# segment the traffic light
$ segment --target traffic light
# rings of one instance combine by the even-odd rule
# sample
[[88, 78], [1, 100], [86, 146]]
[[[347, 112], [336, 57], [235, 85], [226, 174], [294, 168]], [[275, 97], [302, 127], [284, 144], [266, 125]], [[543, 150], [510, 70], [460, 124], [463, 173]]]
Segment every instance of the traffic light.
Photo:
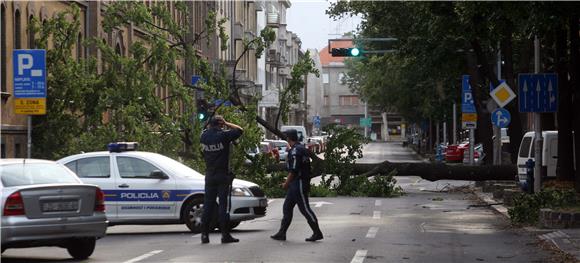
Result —
[[197, 111], [196, 115], [198, 120], [202, 122], [204, 122], [208, 119], [209, 115], [208, 106], [206, 101], [201, 99], [197, 100]]
[[356, 48], [332, 48], [331, 53], [332, 56], [335, 57], [356, 57], [361, 55], [361, 50], [355, 47]]

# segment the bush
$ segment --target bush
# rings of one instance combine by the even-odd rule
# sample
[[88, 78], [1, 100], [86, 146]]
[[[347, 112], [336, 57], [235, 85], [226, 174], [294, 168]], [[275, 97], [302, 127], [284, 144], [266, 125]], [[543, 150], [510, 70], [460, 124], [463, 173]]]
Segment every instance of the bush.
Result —
[[323, 185], [311, 185], [310, 192], [310, 196], [313, 197], [336, 197], [337, 195], [336, 191], [329, 188]]
[[514, 198], [514, 207], [508, 209], [508, 212], [511, 222], [517, 224], [535, 224], [538, 222], [540, 209], [545, 208], [558, 208], [573, 205], [576, 201], [576, 195], [574, 191], [570, 190], [565, 190], [545, 189], [540, 192], [532, 194], [518, 193]]

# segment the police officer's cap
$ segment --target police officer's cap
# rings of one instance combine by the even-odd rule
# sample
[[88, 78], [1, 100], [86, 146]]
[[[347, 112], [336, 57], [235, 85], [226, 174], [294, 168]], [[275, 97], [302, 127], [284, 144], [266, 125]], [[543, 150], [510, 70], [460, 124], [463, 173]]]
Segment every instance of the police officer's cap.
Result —
[[290, 140], [294, 141], [298, 141], [298, 133], [296, 129], [288, 129], [290, 130], [286, 130], [284, 133], [287, 137]]

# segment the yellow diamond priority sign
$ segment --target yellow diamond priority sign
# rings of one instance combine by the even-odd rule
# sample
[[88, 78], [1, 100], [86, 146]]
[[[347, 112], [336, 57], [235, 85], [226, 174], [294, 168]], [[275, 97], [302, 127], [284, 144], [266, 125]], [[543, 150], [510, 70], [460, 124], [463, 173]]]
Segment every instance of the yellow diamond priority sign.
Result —
[[500, 84], [500, 85], [490, 92], [490, 95], [500, 107], [503, 107], [513, 100], [516, 96], [515, 94], [507, 84], [507, 83], [504, 82]]

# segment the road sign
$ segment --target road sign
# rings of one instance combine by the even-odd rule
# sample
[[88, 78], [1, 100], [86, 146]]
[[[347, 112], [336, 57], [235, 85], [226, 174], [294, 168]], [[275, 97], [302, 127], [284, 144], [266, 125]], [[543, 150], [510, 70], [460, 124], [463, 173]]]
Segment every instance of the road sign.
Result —
[[515, 94], [507, 84], [508, 83], [504, 82], [499, 85], [494, 90], [490, 92], [490, 96], [494, 99], [498, 106], [503, 108], [506, 105], [513, 100], [516, 96]]
[[316, 115], [317, 116], [313, 116], [313, 123], [315, 127], [319, 128], [321, 123], [320, 116]]
[[46, 50], [13, 50], [13, 83], [15, 103], [15, 114], [42, 115], [46, 114]]
[[553, 73], [543, 74], [518, 74], [519, 98], [519, 108], [520, 112], [556, 112], [558, 107], [558, 75]]
[[201, 76], [196, 75], [192, 75], [191, 80], [191, 85], [194, 85], [192, 86], [196, 85], [196, 84], [201, 78]]
[[476, 113], [476, 109], [474, 103], [474, 101], [471, 88], [469, 84], [469, 80], [470, 76], [468, 75], [463, 75], [462, 78], [462, 113]]
[[462, 113], [462, 128], [465, 129], [475, 129], [477, 126], [477, 114], [475, 113]]
[[497, 108], [499, 109], [494, 110], [491, 115], [491, 120], [494, 125], [500, 128], [507, 128], [511, 121], [511, 117], [510, 112], [505, 109], [501, 108]]
[[369, 129], [372, 125], [372, 119], [370, 118], [360, 118], [360, 123], [359, 123], [361, 127], [369, 127]]

